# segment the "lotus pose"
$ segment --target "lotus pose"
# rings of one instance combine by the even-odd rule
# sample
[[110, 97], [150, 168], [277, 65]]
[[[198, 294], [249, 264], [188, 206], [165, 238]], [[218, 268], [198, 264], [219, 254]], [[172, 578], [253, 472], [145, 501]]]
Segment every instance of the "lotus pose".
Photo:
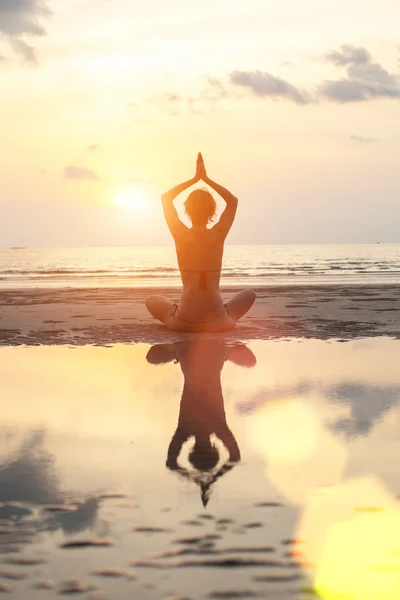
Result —
[[[234, 221], [238, 199], [226, 189], [210, 179], [207, 175], [202, 156], [198, 154], [195, 177], [178, 185], [161, 196], [165, 218], [170, 231], [175, 241], [178, 263], [182, 278], [183, 290], [179, 303], [174, 303], [164, 296], [151, 296], [145, 301], [149, 312], [170, 330], [196, 332], [200, 331], [219, 332], [234, 328], [236, 323], [252, 306], [255, 300], [255, 292], [249, 289], [239, 292], [226, 303], [222, 300], [219, 289], [224, 242]], [[219, 221], [212, 228], [207, 227], [213, 220], [216, 210], [216, 203], [210, 192], [205, 188], [192, 190], [185, 202], [185, 210], [192, 224], [191, 228], [186, 227], [180, 220], [174, 205], [176, 196], [201, 180], [222, 196], [226, 206]]]

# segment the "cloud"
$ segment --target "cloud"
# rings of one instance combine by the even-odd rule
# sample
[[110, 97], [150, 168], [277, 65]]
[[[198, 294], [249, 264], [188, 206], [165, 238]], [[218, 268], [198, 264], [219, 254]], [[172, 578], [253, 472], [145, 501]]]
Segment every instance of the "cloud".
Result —
[[165, 92], [154, 95], [149, 101], [152, 104], [163, 110], [172, 116], [177, 116], [181, 114], [185, 111], [186, 105], [186, 98], [177, 94]]
[[304, 105], [310, 102], [308, 95], [283, 79], [274, 76], [268, 73], [258, 70], [254, 71], [233, 71], [230, 75], [230, 80], [234, 85], [244, 87], [248, 89], [255, 95], [261, 97], [270, 97], [274, 99], [283, 98], [294, 102], [300, 105]]
[[202, 87], [197, 95], [188, 95], [175, 92], [168, 92], [164, 91], [154, 94], [142, 102], [130, 102], [127, 106], [135, 111], [138, 117], [137, 122], [144, 123], [149, 123], [160, 117], [160, 113], [166, 113], [171, 116], [180, 116], [184, 114], [194, 114], [198, 115], [209, 114], [214, 110], [216, 106], [222, 99], [232, 95], [228, 93], [222, 82], [209, 76], [202, 78]]
[[36, 63], [36, 57], [33, 48], [18, 38], [25, 35], [36, 36], [43, 36], [47, 32], [41, 23], [41, 19], [49, 17], [52, 13], [47, 4], [47, 0], [0, 0], [0, 34], [6, 36], [11, 46], [16, 53], [22, 55], [26, 62]]
[[208, 114], [213, 111], [217, 103], [228, 94], [221, 82], [211, 77], [207, 77], [205, 87], [195, 96], [189, 96], [165, 93], [158, 97], [156, 103], [170, 114], [176, 117], [184, 112], [196, 114]]
[[347, 77], [337, 80], [323, 82], [319, 88], [320, 95], [325, 99], [339, 103], [361, 102], [378, 98], [400, 98], [400, 89], [398, 79], [387, 71], [378, 62], [373, 62], [371, 54], [365, 48], [343, 45], [340, 51], [332, 51], [326, 55], [325, 59], [339, 66], [347, 66]]
[[96, 144], [91, 144], [87, 146], [86, 150], [89, 152], [94, 152], [100, 149], [100, 146]]
[[33, 64], [37, 64], [37, 60], [34, 48], [23, 41], [16, 38], [10, 38], [10, 44], [15, 53], [21, 55], [21, 56], [25, 62]]
[[326, 54], [325, 57], [326, 60], [335, 64], [338, 66], [344, 66], [352, 64], [356, 65], [360, 65], [368, 63], [371, 61], [371, 55], [369, 51], [362, 47], [357, 47], [350, 45], [346, 44], [341, 46], [341, 51], [332, 51]]
[[238, 100], [243, 99], [243, 92], [262, 99], [284, 100], [292, 102], [300, 106], [319, 103], [323, 100], [342, 104], [367, 101], [379, 98], [400, 98], [400, 80], [373, 60], [371, 53], [365, 48], [345, 44], [338, 50], [333, 50], [324, 55], [323, 60], [346, 70], [346, 76], [336, 80], [327, 80], [318, 83], [308, 90], [294, 85], [282, 78], [261, 70], [235, 70], [227, 74], [225, 79], [219, 80], [207, 75], [198, 95], [187, 95], [174, 91], [161, 91], [142, 101], [131, 102], [128, 106], [137, 114], [136, 124], [146, 124], [158, 119], [162, 113], [172, 116], [180, 116], [184, 114], [210, 114], [223, 99]]
[[364, 102], [371, 99], [380, 98], [400, 98], [400, 91], [396, 84], [392, 86], [383, 86], [379, 84], [369, 84], [365, 82], [352, 79], [343, 79], [338, 81], [327, 81], [322, 84], [320, 91], [323, 97], [329, 100], [339, 103]]
[[214, 110], [216, 106], [222, 99], [226, 98], [230, 95], [223, 84], [218, 80], [209, 76], [206, 79], [206, 85], [199, 94], [198, 96], [188, 98], [188, 105], [190, 112], [197, 114], [208, 114]]
[[40, 36], [46, 33], [44, 28], [40, 25], [39, 20], [46, 17], [50, 16], [51, 12], [47, 5], [46, 0], [1, 0], [0, 5], [0, 32], [6, 35], [18, 37], [25, 34]]
[[70, 165], [65, 168], [64, 173], [64, 178], [71, 180], [89, 180], [94, 181], [99, 179], [98, 175], [92, 170], [83, 167], [75, 166]]
[[[56, 475], [54, 465], [54, 457], [45, 448], [45, 431], [36, 431], [27, 435], [18, 446], [12, 456], [4, 463], [0, 463], [0, 502], [27, 502], [33, 504], [57, 503], [61, 501], [61, 496], [59, 492], [59, 482]], [[13, 431], [8, 431], [3, 427], [0, 431], [0, 437], [7, 439], [8, 443], [15, 437], [18, 444], [18, 439]]]
[[374, 143], [378, 141], [377, 139], [372, 137], [362, 136], [350, 134], [350, 136], [349, 136], [351, 140], [362, 144], [369, 144]]
[[348, 405], [351, 410], [351, 418], [347, 420], [341, 420], [332, 424], [334, 429], [352, 434], [366, 435], [382, 418], [392, 407], [397, 407], [400, 402], [400, 386], [392, 386], [380, 385], [376, 386], [344, 380], [334, 384], [325, 385], [319, 381], [304, 380], [296, 385], [271, 388], [267, 391], [259, 392], [251, 398], [237, 404], [237, 411], [242, 414], [253, 414], [267, 403], [278, 401], [289, 396], [306, 397], [315, 392], [324, 396], [337, 404], [342, 403]]

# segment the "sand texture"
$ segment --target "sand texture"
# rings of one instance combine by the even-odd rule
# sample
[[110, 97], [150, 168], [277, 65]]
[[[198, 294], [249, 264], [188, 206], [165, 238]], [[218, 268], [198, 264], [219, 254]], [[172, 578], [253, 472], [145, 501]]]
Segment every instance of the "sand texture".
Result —
[[[161, 293], [176, 301], [179, 297], [179, 289], [98, 288], [94, 289], [14, 290], [0, 291], [0, 345], [54, 345], [67, 344], [71, 345], [129, 343], [144, 342], [153, 343], [206, 334], [185, 334], [167, 331], [164, 326], [150, 317], [143, 303], [148, 294]], [[400, 338], [400, 285], [362, 286], [327, 285], [323, 286], [288, 286], [256, 288], [257, 299], [253, 309], [240, 322], [234, 331], [224, 334], [224, 338], [235, 340], [297, 338], [340, 339], [346, 340], [361, 337], [385, 335]], [[222, 294], [225, 300], [237, 290], [224, 288]]]

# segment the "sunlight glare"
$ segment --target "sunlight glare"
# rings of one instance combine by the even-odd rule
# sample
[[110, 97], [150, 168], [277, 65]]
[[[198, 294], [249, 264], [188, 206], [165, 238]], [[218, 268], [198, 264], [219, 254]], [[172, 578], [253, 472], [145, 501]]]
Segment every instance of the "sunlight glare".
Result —
[[146, 210], [146, 201], [143, 193], [136, 190], [127, 189], [119, 192], [113, 198], [112, 203], [117, 206], [127, 208], [132, 210], [137, 213], [144, 213]]

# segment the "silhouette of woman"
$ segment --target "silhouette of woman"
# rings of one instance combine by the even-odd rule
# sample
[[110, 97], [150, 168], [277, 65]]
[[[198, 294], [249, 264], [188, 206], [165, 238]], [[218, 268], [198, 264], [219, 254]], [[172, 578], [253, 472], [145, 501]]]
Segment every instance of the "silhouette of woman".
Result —
[[[175, 242], [178, 263], [181, 275], [183, 290], [178, 305], [164, 296], [151, 296], [146, 299], [146, 306], [152, 316], [164, 323], [167, 328], [172, 330], [197, 332], [198, 331], [219, 332], [232, 329], [240, 318], [249, 311], [255, 300], [255, 292], [249, 289], [239, 292], [224, 304], [219, 291], [224, 242], [234, 221], [238, 202], [237, 198], [226, 189], [208, 177], [201, 154], [199, 152], [195, 176], [191, 179], [178, 185], [162, 195], [162, 200], [165, 219]], [[173, 203], [177, 195], [202, 180], [220, 195], [226, 203], [226, 207], [217, 224], [210, 228], [206, 227], [215, 216], [216, 204], [210, 192], [205, 188], [192, 190], [185, 202], [186, 213], [191, 221], [192, 227], [188, 228], [181, 222]]]
[[[175, 360], [179, 362], [185, 379], [181, 400], [180, 411], [177, 428], [169, 446], [166, 467], [195, 482], [200, 486], [203, 506], [207, 505], [211, 491], [211, 486], [223, 475], [233, 468], [240, 460], [240, 449], [226, 421], [221, 383], [221, 372], [225, 361], [229, 360], [244, 367], [253, 367], [256, 363], [255, 355], [246, 346], [239, 344], [229, 347], [225, 343], [206, 340], [185, 341], [164, 345], [155, 345], [148, 351], [147, 360], [153, 364], [161, 364]], [[188, 456], [188, 467], [182, 466], [179, 461], [183, 445], [190, 437], [194, 437], [194, 445]], [[222, 442], [228, 453], [228, 458], [222, 461], [218, 446], [210, 439], [213, 435]]]

